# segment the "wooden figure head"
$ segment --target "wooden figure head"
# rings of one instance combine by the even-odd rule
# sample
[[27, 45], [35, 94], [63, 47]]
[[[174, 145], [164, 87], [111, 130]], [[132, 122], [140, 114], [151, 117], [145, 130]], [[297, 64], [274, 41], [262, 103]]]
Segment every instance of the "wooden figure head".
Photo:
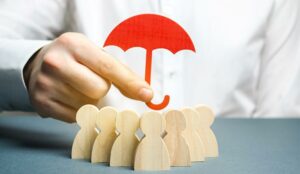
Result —
[[187, 121], [187, 125], [190, 129], [194, 129], [196, 130], [199, 126], [203, 125], [203, 123], [199, 116], [199, 114], [195, 109], [188, 107], [183, 109], [182, 110], [182, 111], [185, 116]]
[[88, 104], [83, 106], [77, 111], [76, 116], [76, 121], [78, 125], [82, 128], [89, 128], [94, 129], [96, 121], [96, 117], [99, 111], [97, 107], [93, 105]]
[[121, 112], [120, 112], [117, 117], [116, 120], [116, 128], [119, 134], [120, 133], [128, 132], [130, 133], [134, 132], [138, 129], [139, 125], [139, 117], [137, 113], [131, 110], [125, 110]]
[[114, 132], [115, 130], [115, 124], [116, 118], [118, 114], [117, 110], [115, 108], [108, 106], [101, 108], [99, 112], [98, 118], [96, 120], [96, 125], [100, 128], [101, 132]]
[[143, 132], [146, 136], [161, 136], [161, 135], [164, 131], [166, 127], [166, 122], [164, 118], [163, 118], [161, 113], [154, 111], [148, 111], [150, 112], [145, 112], [142, 116], [140, 120], [140, 127]]
[[164, 114], [167, 125], [166, 123], [166, 131], [169, 132], [181, 132], [185, 130], [186, 128], [186, 120], [184, 115], [181, 111], [175, 110], [172, 110], [168, 111]]
[[205, 121], [207, 126], [209, 126], [210, 127], [213, 123], [215, 118], [215, 114], [211, 108], [209, 106], [205, 105], [199, 105], [195, 107], [195, 108], [199, 114], [201, 120]]

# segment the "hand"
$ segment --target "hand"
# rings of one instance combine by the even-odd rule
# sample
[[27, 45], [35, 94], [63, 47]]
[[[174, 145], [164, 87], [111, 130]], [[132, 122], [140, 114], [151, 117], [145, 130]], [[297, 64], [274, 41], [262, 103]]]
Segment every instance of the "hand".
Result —
[[24, 76], [28, 89], [29, 96], [32, 104], [36, 110], [41, 116], [50, 117], [68, 122], [74, 122], [77, 109], [85, 104], [95, 104], [106, 95], [110, 87], [111, 83], [120, 90], [122, 94], [130, 98], [145, 102], [149, 102], [153, 98], [153, 93], [148, 83], [134, 73], [127, 67], [100, 48], [90, 42], [84, 35], [77, 33], [65, 33], [52, 42], [41, 49], [26, 66], [24, 70]]

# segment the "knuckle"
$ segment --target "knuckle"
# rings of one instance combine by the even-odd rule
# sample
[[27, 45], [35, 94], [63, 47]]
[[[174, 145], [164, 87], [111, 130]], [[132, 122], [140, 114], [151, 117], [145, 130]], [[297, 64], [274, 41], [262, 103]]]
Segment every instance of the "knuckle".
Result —
[[101, 84], [95, 86], [97, 87], [92, 90], [90, 90], [91, 92], [89, 97], [92, 99], [97, 100], [103, 98], [108, 92], [110, 88], [110, 84], [108, 83], [104, 83], [106, 84], [101, 83]]
[[36, 79], [36, 83], [35, 81], [36, 85], [35, 83], [37, 89], [44, 91], [49, 91], [49, 90], [51, 87], [51, 82], [45, 75], [39, 74]]
[[110, 88], [110, 85], [102, 85], [98, 88], [98, 92], [97, 97], [98, 99], [104, 97], [108, 92]]
[[84, 35], [79, 33], [69, 32], [67, 32], [59, 36], [56, 40], [59, 44], [66, 45], [64, 46], [78, 47], [83, 44], [82, 43], [82, 42], [78, 40], [85, 38], [84, 37]]
[[99, 67], [99, 71], [101, 75], [102, 74], [104, 76], [110, 76], [111, 72], [112, 73], [114, 66], [113, 62], [111, 61], [101, 61], [101, 63]]
[[101, 86], [100, 91], [101, 89], [102, 93], [106, 93], [105, 94], [109, 91], [111, 84], [107, 82], [105, 84]]
[[69, 44], [73, 42], [74, 34], [75, 33], [67, 32], [62, 34], [55, 40], [58, 42], [64, 44]]
[[38, 92], [34, 94], [33, 93], [32, 100], [33, 107], [34, 105], [36, 109], [37, 107], [40, 110], [42, 110], [49, 107], [49, 103], [48, 100], [43, 93], [39, 92]]
[[91, 91], [88, 97], [92, 99], [96, 99], [94, 100], [102, 98], [105, 94], [103, 94], [103, 92], [98, 89], [95, 89]]
[[59, 59], [59, 55], [57, 54], [53, 51], [50, 51], [48, 52], [44, 55], [42, 67], [43, 70], [50, 68], [54, 70], [61, 70], [63, 65], [60, 61]]

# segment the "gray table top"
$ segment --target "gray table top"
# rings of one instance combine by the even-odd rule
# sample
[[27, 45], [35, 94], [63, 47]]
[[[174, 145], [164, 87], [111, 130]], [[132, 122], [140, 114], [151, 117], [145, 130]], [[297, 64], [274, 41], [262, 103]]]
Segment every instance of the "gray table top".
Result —
[[[245, 173], [259, 173], [263, 174], [268, 173], [276, 174], [293, 173], [300, 173], [300, 119], [216, 119], [213, 128], [219, 143], [220, 156], [217, 158], [212, 158], [208, 159], [204, 162], [199, 162], [193, 163], [192, 167], [174, 167], [169, 171], [164, 171], [160, 173], [194, 173], [217, 174], [237, 173], [241, 174]], [[97, 173], [146, 173], [144, 172], [135, 172], [131, 168], [121, 167], [110, 167], [106, 164], [91, 164], [90, 162], [82, 160], [71, 160], [70, 157], [71, 148], [74, 137], [79, 128], [76, 124], [68, 124], [58, 121], [50, 119], [44, 119], [34, 116], [9, 116], [1, 113], [0, 118], [0, 173], [45, 173], [43, 174], [54, 173], [90, 174]]]

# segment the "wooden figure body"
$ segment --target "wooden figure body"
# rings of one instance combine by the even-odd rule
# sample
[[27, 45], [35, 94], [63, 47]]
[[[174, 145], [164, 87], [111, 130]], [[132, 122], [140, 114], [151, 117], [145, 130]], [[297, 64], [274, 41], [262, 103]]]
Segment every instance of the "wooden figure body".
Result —
[[93, 146], [91, 162], [93, 163], [100, 162], [108, 162], [110, 161], [110, 157], [111, 149], [116, 137], [115, 130], [115, 121], [118, 114], [118, 113], [114, 108], [110, 107], [105, 107], [100, 110], [98, 115], [96, 119], [96, 125], [99, 129], [100, 127], [100, 132], [97, 137], [95, 141]]
[[187, 121], [187, 127], [183, 134], [184, 138], [185, 137], [189, 147], [191, 157], [191, 161], [204, 161], [205, 157], [205, 148], [202, 140], [196, 130], [199, 125], [201, 121], [198, 116], [198, 112], [195, 109], [191, 108], [184, 108], [182, 111]]
[[81, 128], [75, 137], [72, 147], [71, 158], [74, 159], [91, 159], [91, 153], [94, 141], [97, 135], [97, 133], [95, 129], [96, 117], [99, 112], [98, 108], [96, 106], [90, 105], [84, 105], [77, 111], [76, 115], [76, 119], [77, 123]]
[[151, 111], [143, 114], [140, 120], [140, 127], [145, 135], [138, 146], [136, 151], [134, 169], [137, 170], [170, 170], [170, 160], [168, 150], [166, 145], [163, 140], [161, 136], [165, 129], [166, 125], [165, 120], [159, 112]]
[[134, 164], [134, 158], [136, 149], [139, 142], [136, 136], [135, 137], [135, 133], [139, 127], [139, 117], [136, 112], [128, 110], [125, 110], [118, 114], [117, 118], [116, 119], [116, 130], [118, 134], [119, 134], [114, 143], [112, 147], [110, 161], [110, 166], [133, 166]]
[[197, 110], [199, 117], [201, 120], [201, 124], [197, 127], [197, 131], [200, 136], [201, 137], [202, 137], [205, 148], [205, 156], [210, 157], [217, 157], [219, 153], [218, 150], [218, 145], [217, 140], [214, 133], [213, 132], [210, 128], [214, 121], [215, 117], [215, 115], [212, 109], [209, 107], [205, 105], [198, 105], [198, 106], [194, 108]]
[[186, 127], [186, 120], [184, 115], [181, 111], [175, 110], [170, 110], [164, 114], [166, 121], [166, 130], [167, 134], [164, 138], [164, 140], [167, 146], [170, 158], [171, 166], [191, 166], [191, 162], [190, 153], [188, 145], [186, 141], [182, 135], [183, 131], [185, 131]]

